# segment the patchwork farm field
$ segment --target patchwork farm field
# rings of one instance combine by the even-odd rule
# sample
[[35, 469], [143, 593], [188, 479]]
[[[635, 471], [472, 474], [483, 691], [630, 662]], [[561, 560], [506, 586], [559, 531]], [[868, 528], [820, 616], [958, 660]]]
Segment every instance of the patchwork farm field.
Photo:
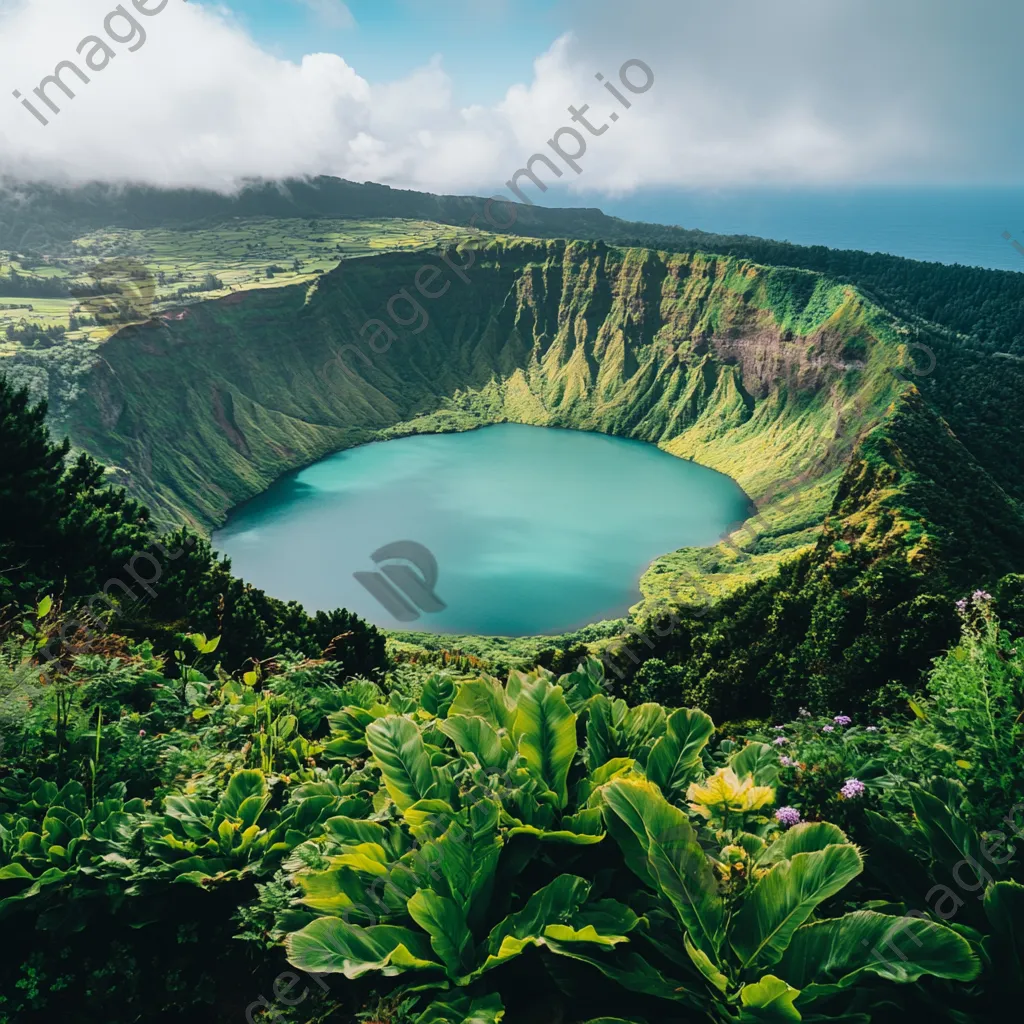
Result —
[[9, 356], [24, 348], [47, 348], [60, 340], [102, 340], [110, 334], [113, 315], [95, 315], [98, 308], [111, 314], [117, 306], [116, 326], [147, 318], [154, 313], [235, 292], [311, 281], [345, 259], [384, 252], [416, 250], [481, 232], [417, 220], [280, 219], [240, 219], [205, 229], [100, 230], [84, 235], [55, 251], [22, 253], [0, 250], [0, 356]]

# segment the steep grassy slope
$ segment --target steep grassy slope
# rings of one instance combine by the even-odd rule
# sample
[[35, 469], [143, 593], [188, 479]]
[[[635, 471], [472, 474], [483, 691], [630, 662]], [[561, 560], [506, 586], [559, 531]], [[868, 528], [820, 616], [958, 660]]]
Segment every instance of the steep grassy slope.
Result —
[[[599, 239], [625, 247], [643, 247], [672, 252], [708, 252], [768, 265], [804, 268], [854, 286], [863, 295], [929, 332], [934, 365], [926, 352], [915, 353], [921, 365], [930, 369], [924, 393], [972, 454], [1010, 496], [1024, 501], [1024, 446], [1019, 443], [1019, 428], [1024, 419], [1024, 274], [921, 262], [884, 254], [836, 250], [821, 246], [801, 246], [748, 236], [726, 236], [678, 227], [622, 221], [593, 209], [552, 209], [517, 204], [509, 233], [541, 238]], [[304, 181], [257, 183], [232, 196], [198, 190], [167, 190], [99, 185], [70, 190], [0, 180], [0, 247], [60, 254], [71, 239], [86, 232], [111, 227], [188, 229], [225, 224], [240, 217], [311, 218], [413, 218], [466, 228], [474, 215], [485, 225], [485, 200], [466, 196], [440, 196], [322, 177]], [[72, 378], [61, 394], [74, 394], [78, 383]], [[505, 223], [503, 206], [492, 214], [497, 223]]]
[[[440, 261], [398, 253], [344, 264], [312, 287], [288, 287], [201, 304], [173, 318], [123, 330], [107, 344], [70, 418], [73, 440], [124, 471], [130, 489], [169, 517], [190, 516], [206, 526], [221, 521], [229, 507], [261, 490], [282, 471], [385, 430], [457, 429], [502, 419], [596, 430], [640, 438], [733, 475], [756, 501], [792, 479], [804, 490], [830, 469], [816, 459], [825, 443], [879, 418], [899, 386], [890, 370], [902, 357], [896, 326], [858, 294], [807, 272], [759, 268], [744, 261], [611, 248], [600, 244], [514, 241], [443, 253], [454, 267], [471, 264], [460, 276]], [[412, 308], [413, 280], [425, 264], [444, 272], [427, 289], [447, 293]], [[398, 337], [390, 346], [381, 326], [359, 331], [371, 319], [385, 320]], [[388, 305], [409, 327], [402, 329], [388, 318]]]
[[1001, 575], [1024, 566], [1024, 522], [1013, 502], [969, 453], [913, 386], [884, 419], [861, 439], [848, 463], [816, 546], [787, 563], [778, 574], [722, 600], [707, 617], [685, 616], [670, 633], [654, 634], [653, 649], [635, 641], [599, 645], [627, 673], [644, 657], [655, 657], [677, 667], [666, 678], [672, 701], [697, 702], [726, 718], [793, 713], [802, 705], [849, 709], [873, 701], [906, 709], [900, 696], [957, 635], [960, 624], [951, 599], [983, 584], [994, 590]]

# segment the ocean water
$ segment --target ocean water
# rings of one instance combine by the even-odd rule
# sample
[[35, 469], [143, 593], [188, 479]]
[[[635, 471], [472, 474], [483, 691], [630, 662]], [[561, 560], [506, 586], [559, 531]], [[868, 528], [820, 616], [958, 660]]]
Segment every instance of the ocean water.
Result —
[[[684, 546], [709, 544], [748, 515], [749, 500], [732, 479], [639, 442], [590, 433], [506, 424], [460, 434], [426, 435], [367, 445], [340, 452], [283, 479], [238, 509], [213, 539], [214, 546], [231, 557], [235, 573], [277, 597], [300, 600], [308, 610], [346, 607], [380, 626], [443, 633], [526, 635], [562, 632], [623, 613], [640, 598], [638, 578], [655, 557]], [[415, 588], [397, 587], [417, 618], [400, 620], [353, 576], [357, 572], [376, 574], [377, 587], [387, 561], [377, 565], [371, 557], [381, 546], [407, 540], [426, 547], [438, 563], [434, 595], [445, 608], [431, 608]]]
[[542, 200], [546, 206], [597, 206], [609, 214], [627, 219], [694, 228], [725, 234], [747, 234], [800, 244], [883, 252], [920, 260], [1024, 272], [1024, 254], [1012, 245], [1015, 239], [1024, 249], [1024, 187], [964, 187], [952, 188], [776, 189], [717, 190], [646, 190], [621, 198], [604, 198], [590, 194], [574, 195], [552, 188]]

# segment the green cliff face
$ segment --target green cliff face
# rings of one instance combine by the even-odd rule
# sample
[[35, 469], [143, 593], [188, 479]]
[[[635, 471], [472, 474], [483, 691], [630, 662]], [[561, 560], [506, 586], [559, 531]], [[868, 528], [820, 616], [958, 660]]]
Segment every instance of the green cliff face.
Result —
[[68, 418], [72, 440], [118, 470], [121, 480], [165, 519], [214, 526], [236, 504], [266, 488], [280, 474], [347, 446], [412, 432], [461, 429], [507, 421], [601, 431], [644, 440], [733, 476], [761, 510], [756, 520], [717, 548], [671, 554], [654, 564], [641, 585], [649, 602], [692, 600], [694, 589], [716, 596], [775, 569], [781, 559], [815, 541], [856, 438], [883, 419], [903, 388], [893, 370], [905, 361], [906, 330], [854, 290], [807, 271], [760, 267], [736, 258], [612, 248], [599, 242], [498, 240], [479, 247], [349, 260], [314, 284], [226, 297], [120, 333], [108, 342]]

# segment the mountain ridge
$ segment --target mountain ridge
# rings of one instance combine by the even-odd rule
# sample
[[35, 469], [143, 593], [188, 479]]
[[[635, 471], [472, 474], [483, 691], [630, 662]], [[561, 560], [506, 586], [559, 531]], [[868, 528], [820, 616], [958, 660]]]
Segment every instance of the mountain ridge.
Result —
[[[669, 252], [703, 252], [814, 272], [856, 287], [863, 297], [929, 334], [929, 351], [915, 356], [930, 373], [926, 384], [930, 398], [971, 452], [1017, 501], [1024, 501], [1024, 453], [1014, 425], [1024, 421], [1024, 273], [919, 262], [895, 256], [791, 244], [747, 236], [725, 236], [693, 229], [622, 221], [595, 210], [568, 210], [513, 204], [517, 220], [505, 233], [544, 238], [569, 237]], [[474, 214], [483, 215], [485, 200], [471, 197], [441, 196], [325, 177], [300, 181], [255, 183], [234, 197], [220, 193], [97, 184], [65, 189], [6, 181], [0, 184], [0, 249], [36, 242], [53, 252], [84, 228], [149, 224], [195, 226], [196, 217], [258, 215], [361, 217], [368, 211], [384, 218], [417, 215], [464, 227]], [[998, 373], [988, 362], [999, 356]]]

